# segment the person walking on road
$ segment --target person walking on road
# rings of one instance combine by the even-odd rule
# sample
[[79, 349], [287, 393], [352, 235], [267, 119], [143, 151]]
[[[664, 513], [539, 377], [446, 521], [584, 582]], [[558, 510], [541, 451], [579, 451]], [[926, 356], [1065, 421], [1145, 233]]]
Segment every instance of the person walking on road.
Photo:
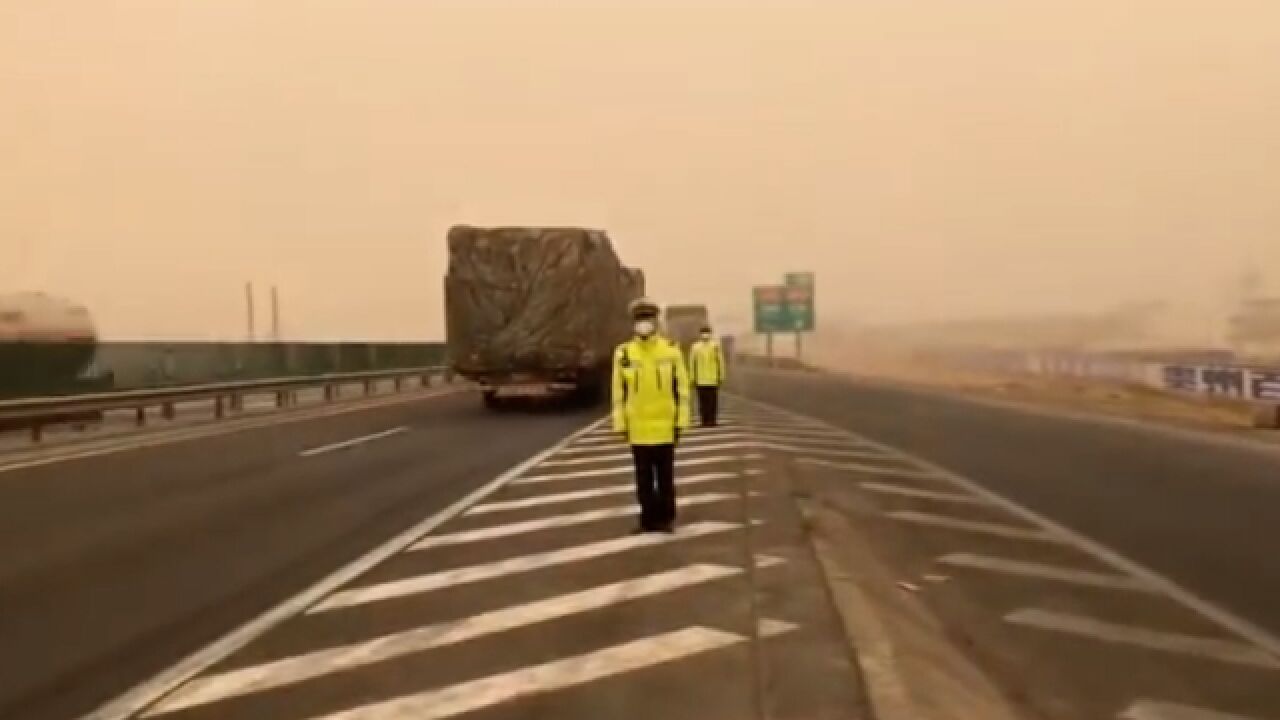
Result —
[[713, 339], [711, 326], [702, 326], [700, 339], [693, 344], [690, 353], [691, 372], [697, 391], [698, 404], [702, 427], [712, 427], [717, 426], [719, 391], [725, 380], [725, 364], [722, 350], [718, 342]]
[[612, 416], [613, 430], [624, 435], [631, 448], [636, 472], [636, 493], [640, 508], [640, 518], [636, 532], [673, 532], [676, 518], [675, 451], [682, 430], [688, 429], [690, 416], [689, 377], [680, 347], [658, 333], [659, 306], [651, 300], [642, 298], [632, 303], [630, 310], [634, 326], [634, 337], [618, 346], [614, 353], [612, 379]]

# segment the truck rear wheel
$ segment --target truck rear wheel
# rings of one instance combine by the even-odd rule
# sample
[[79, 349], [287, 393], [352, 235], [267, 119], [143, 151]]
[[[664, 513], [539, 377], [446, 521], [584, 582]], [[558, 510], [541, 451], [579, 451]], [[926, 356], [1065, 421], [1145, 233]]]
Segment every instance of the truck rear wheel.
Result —
[[505, 406], [503, 399], [498, 397], [497, 393], [493, 391], [485, 391], [482, 396], [484, 406], [487, 410], [494, 411], [501, 411]]

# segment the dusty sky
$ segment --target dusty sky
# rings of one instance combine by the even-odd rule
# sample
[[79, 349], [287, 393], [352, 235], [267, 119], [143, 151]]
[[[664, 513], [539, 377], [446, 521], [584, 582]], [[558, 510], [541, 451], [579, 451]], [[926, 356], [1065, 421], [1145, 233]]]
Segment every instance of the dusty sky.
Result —
[[891, 321], [1023, 310], [1061, 310], [1169, 295], [1214, 303], [1248, 260], [1280, 267], [1280, 4], [1273, 0], [938, 0], [497, 2], [493, 0], [0, 0], [0, 289], [47, 289], [88, 302], [108, 337], [239, 339], [244, 334], [243, 281], [280, 284], [286, 336], [297, 338], [439, 338], [444, 230], [451, 224], [584, 224], [608, 228], [628, 263], [646, 267], [652, 293], [664, 301], [709, 301], [724, 315], [746, 317], [748, 288], [794, 268], [817, 270], [820, 321]]

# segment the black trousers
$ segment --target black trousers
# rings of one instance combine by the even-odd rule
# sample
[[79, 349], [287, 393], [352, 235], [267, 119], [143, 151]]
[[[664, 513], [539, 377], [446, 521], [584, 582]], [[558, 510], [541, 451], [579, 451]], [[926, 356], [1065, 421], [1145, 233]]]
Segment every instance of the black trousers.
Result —
[[719, 390], [718, 386], [703, 386], [699, 385], [697, 389], [698, 405], [702, 426], [713, 426], [717, 424], [718, 410], [718, 394]]
[[674, 482], [674, 470], [675, 448], [674, 444], [656, 445], [631, 445], [636, 472], [636, 494], [641, 510], [640, 524], [643, 529], [650, 531], [659, 530], [673, 524], [676, 518], [676, 494]]

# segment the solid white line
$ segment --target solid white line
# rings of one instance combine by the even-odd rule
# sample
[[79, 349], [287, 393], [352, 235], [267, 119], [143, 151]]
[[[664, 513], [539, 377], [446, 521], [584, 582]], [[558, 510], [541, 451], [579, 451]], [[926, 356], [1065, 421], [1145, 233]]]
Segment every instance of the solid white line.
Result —
[[1049, 542], [1062, 542], [1059, 538], [1037, 528], [1027, 528], [997, 523], [970, 520], [910, 511], [896, 511], [884, 513], [889, 517], [902, 521], [931, 526], [967, 531], [1015, 539]]
[[310, 587], [279, 604], [252, 620], [82, 718], [82, 720], [128, 720], [188, 680], [246, 646], [273, 628], [304, 611], [380, 563], [401, 552], [412, 543], [485, 498], [576, 439], [581, 434], [597, 426], [603, 420], [597, 420], [508, 470], [480, 488], [344, 566]]
[[742, 636], [709, 628], [695, 626], [642, 639], [580, 655], [441, 688], [324, 715], [319, 720], [438, 720], [476, 711], [532, 695], [547, 693], [673, 661], [740, 643], [746, 639]]
[[985, 499], [961, 493], [931, 491], [897, 485], [874, 482], [863, 482], [859, 484], [863, 489], [873, 492], [915, 498], [962, 504], [988, 504]]
[[113, 439], [107, 444], [76, 450], [82, 444], [77, 443], [53, 455], [44, 455], [26, 460], [0, 461], [0, 473], [3, 473], [58, 463], [162, 446], [268, 427], [272, 427], [328, 418], [363, 411], [380, 409], [422, 400], [432, 399], [462, 392], [462, 388], [446, 388], [420, 392], [408, 391], [402, 395], [386, 396], [373, 401], [352, 401], [350, 405], [289, 410], [264, 416], [255, 416], [221, 421], [211, 420], [194, 426], [154, 432], [146, 432], [144, 437], [135, 438], [135, 433], [119, 435], [119, 443]]
[[1159, 631], [1145, 628], [1102, 621], [1087, 617], [1032, 608], [1014, 611], [1005, 616], [1006, 621], [1014, 624], [1076, 635], [1114, 644], [1128, 645], [1223, 662], [1272, 669], [1280, 669], [1280, 661], [1259, 648], [1234, 641]]
[[[916, 470], [908, 468], [899, 468], [850, 462], [834, 462], [805, 457], [796, 459], [798, 463], [888, 477], [919, 478], [936, 478], [937, 474], [930, 470]], [[889, 456], [881, 455], [878, 459], [887, 460], [893, 459]]]
[[[611, 486], [537, 496], [514, 500], [493, 502], [475, 506], [464, 515], [470, 516], [535, 507], [617, 495], [630, 495], [636, 491], [633, 482]], [[677, 487], [737, 478], [739, 474], [726, 472], [715, 472], [677, 478]]]
[[426, 593], [441, 589], [564, 565], [621, 553], [635, 549], [661, 545], [723, 532], [739, 528], [739, 524], [707, 521], [695, 523], [682, 527], [673, 535], [658, 534], [635, 535], [518, 557], [514, 557], [479, 565], [443, 571], [367, 586], [351, 588], [331, 595], [308, 610], [308, 615], [390, 599]]
[[1258, 720], [1246, 716], [1191, 706], [1148, 700], [1137, 700], [1116, 718], [1123, 720]]
[[[633, 465], [617, 466], [617, 467], [522, 477], [513, 481], [512, 485], [521, 485], [560, 481], [613, 476], [631, 474], [635, 472]], [[759, 459], [763, 457], [755, 452], [741, 455], [716, 456], [708, 458], [694, 458], [675, 461], [675, 467], [680, 468], [694, 467], [750, 459]]]
[[387, 430], [362, 436], [309, 449], [299, 452], [300, 457], [310, 457], [338, 450], [352, 447], [380, 439], [403, 433], [408, 431], [408, 426], [399, 426]]
[[[931, 471], [934, 475], [961, 488], [986, 498], [993, 503], [1024, 520], [1040, 527], [1123, 573], [1130, 575], [1152, 586], [1176, 602], [1210, 620], [1225, 629], [1265, 650], [1274, 657], [1280, 658], [1280, 637], [1196, 594], [1169, 578], [1139, 563], [1112, 549], [995, 492], [977, 482], [929, 461], [889, 445], [861, 437], [862, 443]], [[770, 408], [774, 407], [755, 401], [745, 401], [752, 405]], [[839, 430], [836, 426], [827, 424], [831, 428]]]
[[1088, 586], [1147, 592], [1156, 592], [1153, 588], [1130, 576], [1079, 570], [1038, 563], [1019, 561], [967, 553], [954, 553], [939, 558], [938, 562], [946, 565], [985, 570], [1040, 579], [1052, 580]]
[[[579, 512], [440, 535], [433, 535], [424, 538], [409, 548], [410, 552], [510, 537], [516, 535], [593, 523], [604, 520], [637, 515], [638, 509], [634, 503], [626, 505]], [[738, 493], [707, 493], [677, 498], [678, 507], [691, 507], [740, 498]]]
[[290, 685], [346, 670], [375, 664], [436, 648], [449, 646], [519, 628], [596, 610], [638, 599], [651, 597], [728, 577], [742, 572], [740, 568], [703, 564], [696, 564], [675, 570], [644, 576], [446, 622], [382, 636], [371, 640], [333, 647], [196, 679], [150, 711], [148, 715], [170, 712]]

